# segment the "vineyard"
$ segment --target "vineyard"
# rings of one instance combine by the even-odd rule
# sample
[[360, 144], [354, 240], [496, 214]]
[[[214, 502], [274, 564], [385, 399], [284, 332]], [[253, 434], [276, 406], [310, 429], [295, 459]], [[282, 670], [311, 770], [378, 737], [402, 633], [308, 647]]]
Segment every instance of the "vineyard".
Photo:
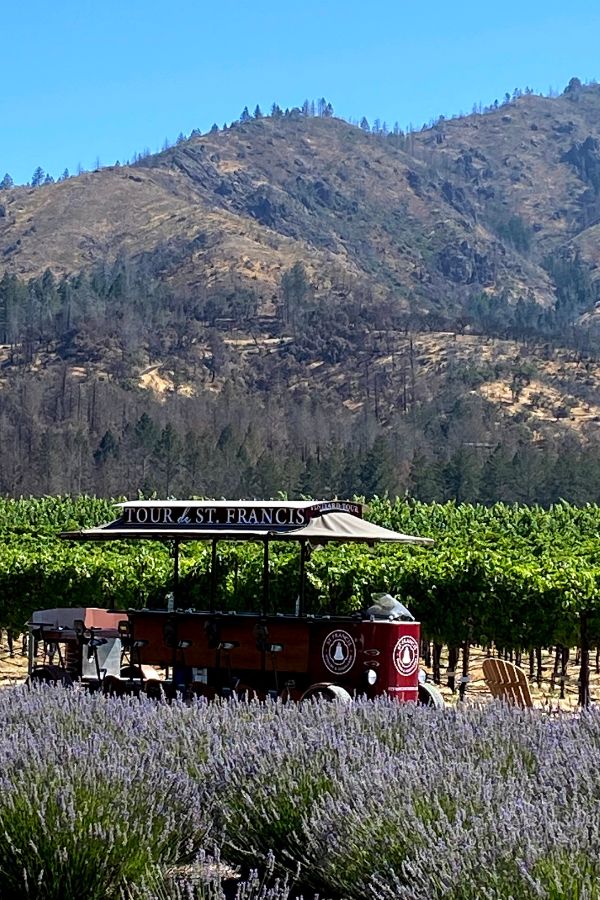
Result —
[[[556, 648], [555, 674], [559, 680], [565, 675], [570, 650], [584, 641], [595, 647], [600, 635], [600, 506], [575, 507], [563, 502], [548, 509], [513, 505], [424, 504], [415, 501], [375, 499], [368, 505], [368, 518], [391, 529], [435, 538], [434, 548], [381, 545], [372, 549], [351, 544], [316, 549], [307, 563], [307, 607], [314, 612], [346, 613], [365, 605], [373, 592], [388, 591], [403, 600], [417, 617], [430, 644], [431, 664], [437, 681], [441, 645], [449, 646], [451, 667], [457, 665], [462, 648], [462, 675], [468, 674], [469, 645], [492, 646], [525, 663], [529, 653], [530, 675], [540, 677], [541, 648]], [[54, 497], [39, 499], [7, 499], [0, 501], [0, 627], [20, 632], [34, 608], [82, 605], [122, 608], [165, 605], [165, 596], [172, 587], [171, 547], [151, 541], [72, 544], [59, 539], [58, 532], [97, 525], [115, 518], [114, 504], [103, 499]], [[218, 547], [218, 609], [248, 609], [256, 606], [261, 593], [262, 547], [222, 542]], [[210, 580], [210, 548], [206, 543], [182, 543], [178, 606], [201, 608], [205, 606]], [[298, 589], [298, 547], [274, 543], [270, 561], [272, 609], [293, 611]]]

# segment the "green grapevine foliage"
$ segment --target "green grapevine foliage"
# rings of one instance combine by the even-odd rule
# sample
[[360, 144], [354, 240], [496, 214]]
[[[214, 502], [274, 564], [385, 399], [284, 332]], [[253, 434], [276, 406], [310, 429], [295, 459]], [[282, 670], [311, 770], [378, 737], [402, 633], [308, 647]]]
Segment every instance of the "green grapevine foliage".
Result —
[[[369, 603], [372, 592], [388, 591], [403, 600], [421, 621], [428, 638], [455, 646], [466, 640], [509, 648], [577, 644], [579, 613], [589, 612], [592, 641], [600, 635], [600, 506], [575, 507], [562, 502], [549, 509], [512, 505], [426, 504], [414, 501], [373, 498], [366, 513], [373, 521], [398, 531], [434, 537], [434, 548], [405, 545], [380, 545], [374, 548], [350, 544], [315, 548], [306, 566], [306, 603], [312, 611], [349, 612]], [[116, 517], [114, 503], [91, 497], [50, 497], [0, 500], [0, 626], [20, 630], [33, 610], [56, 606], [112, 606], [123, 609], [151, 604], [161, 606], [172, 585], [172, 561], [169, 547], [159, 542], [129, 541], [72, 544], [58, 538], [59, 532], [101, 524]], [[262, 594], [262, 547], [250, 543], [219, 543], [217, 557], [217, 608], [256, 609]], [[178, 601], [182, 607], [207, 608], [211, 588], [210, 545], [192, 542], [181, 544], [181, 578]], [[270, 556], [270, 608], [292, 613], [298, 600], [298, 545], [285, 543], [272, 545]]]

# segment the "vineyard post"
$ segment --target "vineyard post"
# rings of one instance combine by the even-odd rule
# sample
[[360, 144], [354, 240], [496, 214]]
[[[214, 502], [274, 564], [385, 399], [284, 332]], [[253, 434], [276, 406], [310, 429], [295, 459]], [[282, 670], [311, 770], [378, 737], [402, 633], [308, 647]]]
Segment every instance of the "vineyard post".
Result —
[[472, 620], [468, 619], [468, 631], [466, 639], [463, 643], [462, 650], [462, 672], [459, 689], [459, 697], [461, 701], [464, 700], [465, 695], [469, 681], [470, 648], [473, 637], [473, 627]]
[[585, 610], [580, 613], [580, 638], [581, 660], [579, 683], [579, 705], [583, 707], [589, 706], [589, 645], [588, 622], [588, 612]]
[[[562, 647], [561, 664], [561, 674], [560, 679], [561, 683], [560, 688], [560, 698], [564, 700], [566, 686], [568, 662], [570, 653], [569, 648], [563, 645]], [[588, 665], [588, 671], [589, 669], [589, 663]]]
[[433, 646], [433, 675], [434, 683], [438, 686], [441, 682], [441, 657], [443, 646], [444, 644], [434, 641]]
[[538, 646], [535, 648], [536, 664], [536, 678], [537, 686], [541, 688], [542, 678], [542, 648]]

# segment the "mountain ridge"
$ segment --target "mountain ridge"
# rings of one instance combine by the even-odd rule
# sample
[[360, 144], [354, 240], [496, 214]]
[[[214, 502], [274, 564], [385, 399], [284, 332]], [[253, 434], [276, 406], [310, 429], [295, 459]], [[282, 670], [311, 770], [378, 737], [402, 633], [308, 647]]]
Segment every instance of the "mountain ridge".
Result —
[[[232, 440], [236, 470], [251, 483], [262, 458], [291, 491], [310, 488], [326, 456], [340, 473], [344, 452], [365, 467], [377, 444], [385, 461], [380, 480], [357, 475], [356, 489], [412, 490], [418, 459], [443, 469], [466, 448], [476, 449], [475, 469], [481, 473], [499, 446], [512, 458], [540, 447], [557, 463], [566, 446], [575, 456], [596, 446], [600, 341], [596, 305], [600, 267], [600, 87], [572, 84], [558, 99], [527, 94], [486, 113], [436, 122], [431, 128], [405, 135], [372, 134], [331, 117], [263, 117], [188, 140], [130, 166], [105, 168], [54, 184], [0, 191], [0, 330], [4, 338], [0, 374], [0, 417], [11, 462], [0, 479], [1, 490], [72, 488], [78, 485], [124, 493], [153, 485], [122, 457], [140, 447], [131, 438], [147, 410], [155, 427], [153, 450], [169, 426], [180, 444], [190, 440], [218, 474], [212, 490], [226, 490]], [[30, 472], [17, 459], [42, 438], [76, 458], [77, 474]], [[187, 484], [183, 463], [172, 460], [168, 486]], [[19, 410], [9, 396], [23, 390], [36, 402]], [[165, 485], [165, 446], [156, 471]], [[80, 461], [72, 445], [75, 434], [82, 447]], [[288, 460], [288, 473], [274, 459]]]

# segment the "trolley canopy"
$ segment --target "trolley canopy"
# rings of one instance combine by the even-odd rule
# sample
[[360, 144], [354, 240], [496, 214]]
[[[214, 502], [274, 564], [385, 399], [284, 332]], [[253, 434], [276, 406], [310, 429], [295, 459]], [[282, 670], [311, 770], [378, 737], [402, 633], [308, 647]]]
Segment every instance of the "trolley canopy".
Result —
[[114, 521], [98, 527], [76, 531], [61, 532], [61, 538], [85, 541], [123, 539], [127, 538], [163, 540], [234, 540], [257, 541], [291, 540], [304, 541], [314, 545], [330, 542], [358, 542], [372, 544], [379, 542], [412, 543], [426, 545], [434, 544], [432, 539], [403, 534], [364, 520], [362, 504], [343, 501], [255, 501], [251, 500], [189, 501], [153, 501], [129, 501], [118, 505], [122, 512]]

